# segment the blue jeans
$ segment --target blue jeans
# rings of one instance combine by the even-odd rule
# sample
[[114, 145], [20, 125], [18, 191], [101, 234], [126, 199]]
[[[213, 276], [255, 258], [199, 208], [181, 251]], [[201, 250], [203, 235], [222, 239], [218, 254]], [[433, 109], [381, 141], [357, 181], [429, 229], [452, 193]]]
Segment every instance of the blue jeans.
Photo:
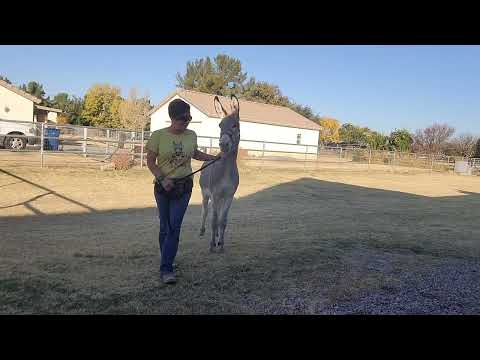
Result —
[[183, 218], [188, 206], [189, 201], [191, 196], [191, 192], [184, 194], [180, 199], [170, 199], [165, 196], [165, 194], [159, 192], [158, 185], [155, 183], [154, 194], [159, 212], [160, 226], [159, 237], [160, 259], [160, 270], [161, 274], [173, 272], [173, 263], [178, 249], [179, 239]]

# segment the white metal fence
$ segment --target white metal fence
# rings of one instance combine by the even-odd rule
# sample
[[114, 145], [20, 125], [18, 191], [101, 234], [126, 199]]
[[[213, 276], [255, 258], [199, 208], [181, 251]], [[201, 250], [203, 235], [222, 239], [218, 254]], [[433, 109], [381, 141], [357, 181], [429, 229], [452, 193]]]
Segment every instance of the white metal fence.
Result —
[[469, 161], [471, 167], [475, 169], [480, 169], [480, 158], [470, 158]]
[[[11, 135], [15, 137], [29, 139], [29, 144], [25, 149], [13, 151], [7, 148], [0, 149], [2, 156], [0, 160], [9, 161], [29, 162], [32, 164], [37, 161], [42, 168], [45, 164], [45, 159], [56, 155], [67, 157], [70, 164], [75, 163], [109, 162], [112, 156], [120, 149], [127, 149], [135, 163], [143, 167], [146, 161], [146, 153], [145, 146], [151, 134], [149, 131], [134, 131], [123, 129], [100, 128], [96, 127], [69, 125], [60, 125], [53, 123], [44, 123], [0, 120], [0, 132], [2, 123], [22, 124], [34, 130], [26, 135]], [[280, 159], [281, 155], [289, 157], [292, 161], [305, 160], [317, 154], [319, 146], [242, 139], [240, 143], [240, 155], [253, 161], [262, 158], [268, 158], [273, 161]], [[201, 150], [208, 153], [215, 153], [219, 148], [219, 137], [198, 136], [198, 145]], [[23, 153], [39, 153], [39, 158], [35, 160], [29, 159], [29, 161], [14, 155]], [[47, 134], [51, 128], [57, 129], [60, 137], [52, 137]], [[72, 160], [72, 155], [85, 159], [85, 161]], [[53, 142], [55, 146], [49, 146]]]
[[[102, 165], [110, 162], [113, 154], [122, 149], [130, 154], [134, 163], [143, 167], [146, 163], [146, 153], [145, 146], [150, 136], [150, 131], [134, 131], [123, 129], [114, 129], [72, 125], [59, 125], [52, 123], [47, 123], [12, 121], [0, 120], [0, 135], [3, 125], [21, 124], [32, 129], [26, 136], [14, 135], [21, 138], [28, 138], [30, 143], [24, 150], [18, 150], [0, 149], [0, 161], [46, 166]], [[363, 170], [375, 169], [380, 165], [387, 166], [393, 170], [408, 167], [430, 171], [444, 171], [453, 170], [456, 161], [467, 159], [453, 156], [406, 153], [335, 147], [320, 147], [313, 145], [295, 144], [261, 141], [242, 139], [240, 143], [240, 157], [245, 162], [254, 164], [260, 160], [260, 166], [279, 166], [279, 162], [286, 164], [301, 163], [304, 169], [334, 168], [347, 170], [357, 168]], [[217, 137], [198, 136], [198, 144], [201, 150], [208, 153], [215, 153], [219, 148]], [[475, 169], [480, 170], [480, 159], [468, 159], [470, 164]], [[59, 137], [49, 137], [48, 133], [50, 128], [56, 128], [59, 133]]]

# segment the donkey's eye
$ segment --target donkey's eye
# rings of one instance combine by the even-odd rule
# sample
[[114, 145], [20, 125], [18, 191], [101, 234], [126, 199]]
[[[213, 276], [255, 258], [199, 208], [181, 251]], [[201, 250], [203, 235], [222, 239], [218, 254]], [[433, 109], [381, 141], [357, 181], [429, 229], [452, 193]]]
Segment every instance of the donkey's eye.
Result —
[[233, 125], [232, 128], [236, 128], [237, 126], [238, 125]]

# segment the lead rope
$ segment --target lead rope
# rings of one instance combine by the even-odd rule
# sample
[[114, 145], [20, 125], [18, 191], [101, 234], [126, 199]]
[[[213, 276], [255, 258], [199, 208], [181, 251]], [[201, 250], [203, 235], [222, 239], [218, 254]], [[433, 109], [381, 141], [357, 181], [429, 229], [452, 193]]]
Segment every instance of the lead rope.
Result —
[[217, 161], [221, 159], [221, 157], [219, 157], [213, 160], [209, 163], [203, 166], [199, 169], [179, 179], [180, 180], [184, 179], [191, 176], [200, 171], [201, 171], [207, 167], [211, 165]]
[[[211, 165], [217, 161], [221, 159], [220, 157], [213, 160], [209, 163], [203, 166], [199, 169], [183, 177], [174, 180], [182, 180], [189, 177]], [[164, 178], [168, 177], [171, 174], [176, 170], [182, 166], [190, 160], [189, 158], [173, 169], [165, 175], [164, 174]], [[158, 183], [158, 179], [156, 177], [154, 181]]]

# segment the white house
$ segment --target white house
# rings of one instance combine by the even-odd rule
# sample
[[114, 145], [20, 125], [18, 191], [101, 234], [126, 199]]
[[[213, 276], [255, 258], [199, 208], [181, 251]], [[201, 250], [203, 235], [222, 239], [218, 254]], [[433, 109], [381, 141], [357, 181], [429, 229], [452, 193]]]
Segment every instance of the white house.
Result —
[[[240, 149], [288, 152], [316, 153], [321, 127], [305, 117], [286, 107], [272, 105], [255, 102], [240, 100], [240, 126], [241, 136]], [[219, 124], [221, 119], [217, 114], [214, 107], [214, 95], [190, 90], [178, 89], [150, 111], [150, 132], [170, 126], [170, 119], [168, 113], [168, 104], [178, 97], [190, 105], [192, 119], [189, 128], [195, 131], [198, 137], [198, 145], [205, 147], [218, 147], [218, 139], [210, 139], [209, 137], [218, 138], [220, 134]], [[219, 96], [221, 102], [228, 111], [229, 98]]]
[[41, 103], [41, 99], [37, 98], [2, 80], [0, 80], [0, 120], [10, 120], [36, 122], [57, 122], [57, 113], [61, 113], [61, 110], [40, 105]]

